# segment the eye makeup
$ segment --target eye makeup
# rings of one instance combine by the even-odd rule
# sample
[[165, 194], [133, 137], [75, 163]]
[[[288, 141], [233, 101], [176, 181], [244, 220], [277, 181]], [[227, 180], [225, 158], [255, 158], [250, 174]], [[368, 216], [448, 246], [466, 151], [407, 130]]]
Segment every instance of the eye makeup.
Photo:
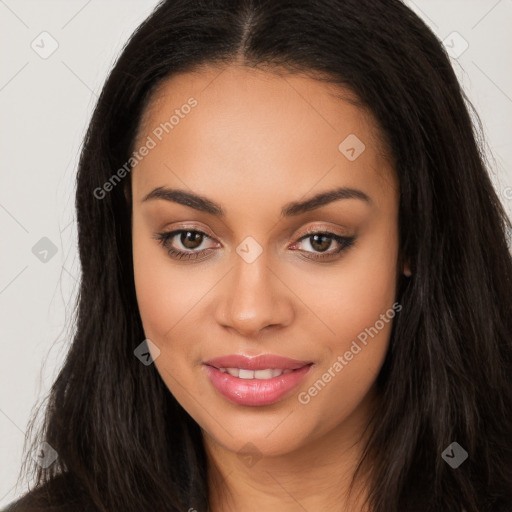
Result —
[[[293, 250], [297, 250], [301, 253], [303, 257], [315, 261], [333, 261], [339, 259], [344, 251], [353, 245], [356, 240], [356, 236], [343, 236], [333, 232], [316, 228], [310, 228], [296, 241], [290, 246]], [[206, 241], [215, 239], [199, 229], [187, 228], [182, 228], [165, 232], [156, 233], [153, 239], [157, 240], [166, 251], [171, 258], [177, 260], [196, 260], [203, 261], [212, 252], [217, 249], [210, 247], [204, 248], [197, 250]], [[312, 250], [297, 249], [305, 240]], [[176, 240], [176, 239], [183, 249], [176, 247]], [[336, 247], [331, 249], [334, 244]]]

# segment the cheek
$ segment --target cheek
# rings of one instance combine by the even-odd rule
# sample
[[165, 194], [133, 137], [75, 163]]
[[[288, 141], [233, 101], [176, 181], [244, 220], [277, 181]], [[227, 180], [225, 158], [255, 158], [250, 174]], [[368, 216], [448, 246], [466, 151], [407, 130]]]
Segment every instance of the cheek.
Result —
[[142, 235], [138, 235], [134, 228], [133, 245], [133, 254], [134, 276], [137, 300], [140, 313], [146, 336], [151, 339], [156, 333], [160, 336], [162, 331], [172, 327], [172, 308], [170, 308], [169, 276], [161, 257], [152, 245], [158, 243], [153, 240], [146, 241], [142, 239]]
[[307, 278], [303, 294], [307, 291], [308, 303], [332, 334], [335, 349], [340, 350], [368, 328], [374, 325], [392, 306], [395, 301], [396, 283], [396, 264], [398, 253], [398, 237], [394, 229], [383, 230], [381, 235], [367, 235], [367, 239], [360, 238], [359, 245], [351, 248], [336, 270], [322, 274], [316, 273]]
[[324, 324], [329, 327], [332, 336], [319, 337], [319, 342], [323, 341], [324, 354], [315, 372], [299, 391], [298, 402], [308, 409], [312, 416], [320, 415], [325, 421], [324, 427], [331, 426], [350, 414], [358, 405], [373, 385], [387, 353], [390, 335], [396, 311], [395, 301], [396, 265], [398, 250], [398, 234], [392, 230], [382, 230], [382, 236], [373, 236], [366, 241], [360, 239], [360, 249], [353, 252], [329, 280], [323, 280], [324, 286], [313, 288], [313, 280], [309, 284], [316, 292], [309, 295], [309, 304], [313, 304]]
[[133, 253], [134, 277], [138, 306], [146, 336], [150, 339], [158, 340], [161, 344], [166, 336], [171, 336], [174, 328], [192, 306], [200, 299], [202, 286], [198, 286], [190, 278], [190, 273], [174, 266], [167, 255], [166, 250], [159, 245], [158, 241], [152, 239], [150, 233], [139, 229], [134, 224], [133, 235]]

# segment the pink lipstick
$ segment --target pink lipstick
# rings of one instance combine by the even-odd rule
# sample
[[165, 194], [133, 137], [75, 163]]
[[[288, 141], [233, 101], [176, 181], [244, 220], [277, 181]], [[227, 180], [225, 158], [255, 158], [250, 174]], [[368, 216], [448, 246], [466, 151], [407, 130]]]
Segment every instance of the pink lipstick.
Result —
[[208, 378], [219, 393], [229, 400], [239, 405], [254, 406], [261, 406], [270, 404], [278, 401], [296, 387], [309, 371], [313, 363], [269, 354], [265, 354], [255, 357], [248, 357], [240, 355], [230, 355], [216, 358], [203, 362]]

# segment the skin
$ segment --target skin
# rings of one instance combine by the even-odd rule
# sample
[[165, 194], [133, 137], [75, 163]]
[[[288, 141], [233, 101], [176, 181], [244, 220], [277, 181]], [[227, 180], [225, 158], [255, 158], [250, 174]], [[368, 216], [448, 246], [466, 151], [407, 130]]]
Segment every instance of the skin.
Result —
[[[339, 98], [340, 92], [349, 98], [350, 92], [303, 75], [270, 72], [233, 65], [222, 68], [206, 68], [173, 76], [158, 87], [143, 117], [135, 147], [141, 146], [154, 129], [192, 96], [199, 102], [131, 171], [134, 275], [139, 308], [146, 336], [161, 350], [154, 363], [168, 389], [202, 428], [210, 469], [212, 511], [311, 510], [361, 510], [356, 491], [348, 498], [348, 487], [363, 446], [363, 431], [377, 399], [375, 381], [387, 352], [391, 321], [306, 405], [299, 402], [298, 393], [311, 387], [350, 347], [359, 334], [378, 320], [395, 302], [397, 278], [404, 268], [398, 268], [398, 184], [392, 163], [383, 150], [377, 124], [365, 110]], [[259, 407], [239, 406], [222, 397], [211, 384], [201, 363], [214, 357], [230, 354], [258, 355], [268, 353], [314, 362], [314, 366], [299, 387], [277, 403]], [[361, 190], [371, 198], [370, 204], [358, 199], [342, 199], [295, 217], [279, 218], [282, 206], [342, 186]], [[220, 204], [227, 214], [223, 218], [163, 199], [142, 201], [156, 187], [178, 188], [204, 196]], [[212, 236], [187, 247], [178, 234], [169, 242], [175, 249], [192, 252], [212, 247], [210, 254], [196, 260], [177, 260], [154, 238], [157, 233], [179, 229], [196, 229]], [[307, 258], [321, 253], [311, 237], [300, 240], [308, 227], [357, 238], [352, 246], [323, 262]], [[356, 134], [367, 148], [352, 162], [337, 147], [350, 134]], [[248, 235], [258, 241], [263, 253], [249, 264], [235, 250]], [[332, 253], [340, 246], [333, 238], [325, 244]], [[258, 453], [250, 464], [239, 455], [251, 453]], [[362, 480], [355, 488], [364, 498], [365, 484]]]

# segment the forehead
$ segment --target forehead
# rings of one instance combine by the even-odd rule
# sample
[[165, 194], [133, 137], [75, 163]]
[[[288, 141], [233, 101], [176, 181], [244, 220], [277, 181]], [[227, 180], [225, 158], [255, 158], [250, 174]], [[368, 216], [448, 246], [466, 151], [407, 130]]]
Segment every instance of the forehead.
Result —
[[168, 184], [185, 186], [206, 195], [218, 192], [217, 197], [227, 197], [241, 187], [263, 197], [271, 190], [295, 190], [293, 197], [312, 188], [321, 181], [320, 188], [335, 185], [365, 187], [369, 193], [382, 194], [390, 187], [397, 188], [394, 172], [376, 122], [368, 111], [357, 104], [357, 98], [349, 91], [333, 84], [316, 80], [310, 76], [235, 66], [218, 68], [206, 67], [190, 72], [176, 74], [160, 83], [154, 92], [142, 118], [135, 146], [135, 151], [151, 139], [153, 147], [132, 172], [135, 193], [140, 197], [156, 187]]

